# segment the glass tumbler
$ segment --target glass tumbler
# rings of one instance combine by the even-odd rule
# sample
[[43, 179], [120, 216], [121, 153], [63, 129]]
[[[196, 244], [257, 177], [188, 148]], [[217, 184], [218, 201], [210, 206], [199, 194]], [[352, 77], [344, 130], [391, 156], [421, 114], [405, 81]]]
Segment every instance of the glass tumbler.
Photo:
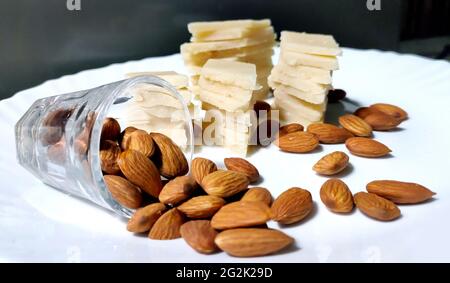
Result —
[[[135, 124], [152, 126], [152, 122], [159, 124], [153, 131], [165, 130], [170, 131], [176, 129], [176, 137], [183, 137], [178, 144], [183, 151], [189, 164], [192, 158], [193, 146], [193, 136], [192, 121], [185, 100], [174, 87], [164, 80], [154, 76], [140, 76], [112, 83], [91, 89], [49, 97], [37, 100], [17, 123], [15, 129], [18, 162], [46, 184], [66, 193], [85, 199], [125, 217], [130, 217], [134, 210], [122, 206], [112, 197], [104, 182], [99, 153], [103, 122], [106, 117], [112, 117], [119, 121], [122, 129]], [[178, 102], [180, 107], [170, 108], [174, 102]], [[152, 102], [154, 104], [142, 104], [142, 101]], [[167, 106], [171, 100], [172, 104]]]

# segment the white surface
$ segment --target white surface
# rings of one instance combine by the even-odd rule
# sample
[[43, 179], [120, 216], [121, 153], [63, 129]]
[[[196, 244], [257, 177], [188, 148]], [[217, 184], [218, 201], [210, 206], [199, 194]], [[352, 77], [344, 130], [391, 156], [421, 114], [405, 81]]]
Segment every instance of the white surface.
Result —
[[[2, 132], [0, 161], [0, 262], [42, 261], [173, 262], [336, 262], [385, 262], [450, 261], [450, 200], [450, 182], [447, 174], [450, 167], [450, 133], [447, 125], [450, 120], [450, 63], [442, 61], [435, 61], [419, 57], [385, 52], [344, 49], [344, 55], [340, 59], [341, 70], [334, 73], [334, 87], [346, 89], [350, 101], [362, 105], [378, 102], [392, 103], [403, 107], [410, 113], [410, 119], [403, 123], [400, 130], [393, 132], [376, 132], [375, 137], [389, 146], [393, 151], [392, 157], [380, 159], [366, 159], [349, 155], [353, 170], [341, 176], [354, 193], [365, 189], [365, 184], [374, 179], [395, 179], [421, 183], [438, 193], [435, 200], [421, 205], [400, 206], [403, 216], [396, 221], [385, 223], [370, 219], [356, 210], [350, 215], [343, 216], [331, 213], [321, 204], [318, 191], [326, 178], [314, 174], [311, 167], [321, 156], [335, 150], [346, 150], [344, 145], [324, 145], [321, 151], [310, 154], [290, 154], [279, 152], [275, 146], [261, 149], [249, 158], [259, 169], [264, 179], [260, 185], [269, 188], [275, 196], [293, 185], [311, 190], [317, 209], [309, 220], [282, 230], [296, 239], [297, 248], [274, 256], [246, 259], [234, 258], [222, 253], [207, 256], [198, 254], [187, 246], [182, 239], [167, 241], [154, 241], [128, 233], [125, 228], [125, 221], [93, 205], [65, 195], [46, 186], [17, 164], [15, 157], [14, 125], [35, 99], [96, 86], [123, 78], [124, 73], [164, 69], [184, 72], [181, 57], [177, 55], [112, 65], [101, 69], [91, 70], [49, 81], [37, 87], [20, 92], [12, 98], [0, 102], [0, 128]], [[223, 166], [222, 158], [230, 154], [213, 148], [205, 148], [197, 155], [209, 157]], [[330, 107], [333, 112], [344, 111], [338, 104]], [[347, 110], [354, 110], [354, 104], [345, 103]], [[277, 223], [269, 223], [269, 227], [277, 227]]]

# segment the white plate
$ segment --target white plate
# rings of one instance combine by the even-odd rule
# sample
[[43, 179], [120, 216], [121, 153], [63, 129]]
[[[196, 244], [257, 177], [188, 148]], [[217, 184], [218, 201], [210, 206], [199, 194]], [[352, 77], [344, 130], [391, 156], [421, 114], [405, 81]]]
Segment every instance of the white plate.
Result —
[[[248, 158], [258, 167], [264, 179], [260, 186], [268, 187], [275, 197], [288, 187], [297, 186], [310, 189], [317, 209], [308, 220], [283, 230], [296, 239], [297, 247], [277, 255], [248, 259], [234, 258], [222, 253], [207, 256], [198, 254], [187, 246], [182, 239], [167, 241], [155, 241], [128, 233], [125, 228], [125, 221], [100, 208], [47, 187], [18, 165], [15, 158], [14, 124], [35, 100], [42, 97], [83, 89], [122, 79], [126, 72], [166, 69], [185, 72], [180, 55], [153, 58], [113, 65], [51, 80], [0, 102], [0, 129], [2, 133], [0, 156], [0, 262], [52, 261], [162, 262], [374, 262], [450, 261], [450, 221], [450, 183], [448, 173], [450, 166], [450, 132], [447, 127], [450, 120], [450, 63], [388, 52], [345, 49], [340, 61], [341, 69], [334, 74], [334, 85], [347, 91], [349, 101], [329, 106], [332, 113], [355, 110], [356, 105], [367, 105], [377, 102], [385, 102], [403, 106], [411, 116], [396, 132], [376, 132], [375, 137], [393, 150], [392, 158], [370, 159], [349, 156], [353, 169], [341, 176], [354, 193], [365, 189], [365, 184], [374, 179], [395, 179], [421, 183], [437, 193], [435, 200], [419, 205], [400, 206], [403, 216], [396, 221], [385, 223], [370, 219], [358, 211], [346, 216], [330, 213], [319, 200], [319, 188], [326, 179], [313, 173], [311, 166], [324, 154], [337, 150], [347, 151], [344, 145], [326, 145], [320, 152], [298, 155], [279, 152], [275, 146], [261, 149]], [[223, 165], [222, 158], [230, 154], [216, 148], [205, 148], [197, 155], [206, 156]], [[278, 227], [277, 223], [269, 223], [269, 227]]]

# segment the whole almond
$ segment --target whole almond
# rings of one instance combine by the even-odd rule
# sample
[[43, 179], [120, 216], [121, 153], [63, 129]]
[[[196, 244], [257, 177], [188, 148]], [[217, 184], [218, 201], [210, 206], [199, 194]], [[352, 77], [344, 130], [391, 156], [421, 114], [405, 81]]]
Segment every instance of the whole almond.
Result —
[[266, 188], [260, 187], [253, 187], [248, 190], [241, 199], [243, 201], [259, 201], [265, 203], [266, 205], [270, 206], [273, 200], [271, 193]]
[[171, 180], [164, 186], [159, 195], [159, 199], [162, 203], [170, 205], [176, 205], [185, 200], [188, 199], [193, 192], [197, 188], [197, 184], [191, 176], [180, 176]]
[[70, 117], [74, 111], [73, 109], [56, 109], [49, 112], [44, 118], [42, 122], [43, 127], [40, 128], [40, 132], [39, 136], [40, 140], [44, 146], [55, 144], [62, 140], [65, 130], [65, 126]]
[[133, 150], [126, 150], [120, 154], [118, 160], [118, 164], [122, 172], [130, 182], [134, 184], [143, 190], [150, 195], [157, 198], [159, 194], [162, 189], [162, 184], [160, 176], [158, 170], [151, 160], [141, 153]]
[[122, 145], [125, 151], [126, 150], [130, 149], [138, 151], [145, 155], [145, 156], [150, 157], [154, 154], [155, 150], [155, 146], [152, 137], [146, 132], [142, 130], [136, 130], [134, 131], [128, 135], [126, 141], [122, 141]]
[[152, 239], [163, 240], [167, 240], [179, 238], [181, 237], [180, 230], [181, 225], [185, 222], [185, 219], [181, 212], [178, 211], [177, 208], [172, 208], [157, 219], [150, 231], [148, 237]]
[[406, 111], [399, 107], [391, 104], [382, 103], [378, 103], [370, 106], [371, 109], [382, 112], [399, 120], [402, 121], [406, 120], [408, 117], [408, 115]]
[[360, 192], [354, 195], [354, 201], [359, 210], [370, 217], [383, 221], [387, 221], [395, 219], [399, 217], [401, 213], [397, 206], [392, 202], [386, 199], [371, 193]]
[[287, 190], [280, 195], [276, 198], [271, 207], [271, 215], [273, 220], [278, 222], [282, 224], [291, 224], [302, 220], [311, 212], [313, 208], [313, 204], [312, 197], [309, 191], [300, 188], [294, 187]]
[[341, 213], [347, 213], [352, 211], [354, 205], [353, 201], [353, 197], [351, 192], [348, 187], [344, 182], [339, 179], [328, 179], [322, 186], [320, 192], [320, 198], [327, 208], [334, 212]]
[[198, 184], [201, 184], [201, 182], [205, 176], [215, 171], [217, 171], [217, 167], [215, 163], [210, 160], [205, 158], [198, 157], [194, 159], [193, 159], [191, 163], [191, 173], [193, 177]]
[[389, 154], [391, 151], [387, 146], [375, 140], [367, 138], [359, 137], [354, 137], [347, 140], [345, 144], [348, 150], [353, 154], [358, 156], [367, 157], [381, 157]]
[[206, 218], [212, 217], [225, 203], [224, 199], [214, 196], [207, 195], [201, 196], [194, 197], [190, 199], [178, 206], [178, 210], [185, 214], [189, 218], [195, 219]]
[[156, 221], [167, 209], [165, 205], [161, 203], [154, 203], [138, 209], [133, 215], [128, 222], [127, 226], [127, 230], [131, 232], [137, 233], [141, 233], [149, 231], [152, 227]]
[[188, 245], [192, 247], [195, 250], [200, 253], [208, 254], [216, 252], [218, 248], [214, 241], [218, 233], [212, 227], [209, 220], [194, 220], [185, 223], [181, 226], [180, 231], [181, 235]]
[[325, 175], [333, 175], [338, 173], [344, 170], [347, 166], [349, 162], [349, 158], [348, 155], [343, 152], [339, 151], [335, 151], [322, 157], [313, 167], [313, 170], [320, 174]]
[[126, 127], [122, 132], [119, 138], [119, 143], [122, 149], [124, 149], [126, 148], [128, 143], [128, 139], [133, 132], [138, 130], [137, 128], [133, 127]]
[[220, 230], [242, 227], [249, 227], [258, 225], [266, 223], [270, 218], [270, 209], [267, 205], [262, 202], [246, 201], [237, 201], [223, 206], [211, 219], [211, 224], [213, 228]]
[[116, 119], [109, 117], [104, 120], [101, 133], [101, 140], [110, 140], [117, 141], [120, 135], [121, 131], [120, 125]]
[[397, 181], [393, 180], [377, 180], [371, 182], [367, 184], [366, 188], [369, 193], [372, 193], [392, 201], [399, 204], [413, 204], [423, 202], [433, 197], [436, 194], [424, 186], [414, 183]]
[[160, 174], [165, 177], [169, 179], [187, 174], [189, 170], [188, 163], [185, 156], [179, 147], [168, 137], [162, 134], [158, 133], [152, 133], [150, 134], [157, 146], [158, 150], [158, 162]]
[[343, 143], [349, 138], [354, 136], [350, 132], [343, 128], [338, 127], [332, 124], [322, 123], [313, 123], [308, 126], [307, 131], [308, 132], [316, 135], [320, 142], [326, 144], [334, 144]]
[[275, 253], [285, 248], [293, 243], [294, 239], [280, 231], [272, 229], [256, 228], [240, 228], [238, 229], [233, 229], [220, 232], [215, 239], [216, 244], [220, 249], [233, 256], [240, 257], [248, 257], [261, 256]]
[[244, 190], [248, 187], [249, 183], [247, 176], [241, 173], [233, 171], [225, 170], [217, 170], [203, 178], [201, 185], [204, 190], [210, 195], [212, 195], [224, 198], [229, 197], [238, 193]]
[[127, 180], [119, 176], [111, 175], [105, 175], [104, 178], [105, 183], [113, 198], [122, 205], [126, 207], [134, 209], [140, 207], [142, 203], [142, 196], [140, 190], [134, 185]]
[[241, 173], [247, 176], [249, 180], [250, 183], [256, 182], [259, 178], [259, 173], [256, 167], [248, 161], [242, 158], [224, 158], [224, 163], [227, 169], [233, 171]]
[[303, 153], [310, 152], [317, 148], [319, 144], [319, 139], [315, 135], [308, 132], [303, 132], [297, 131], [280, 136], [274, 143], [283, 151], [295, 153]]
[[371, 114], [379, 112], [379, 111], [376, 110], [369, 107], [361, 107], [354, 111], [353, 114], [354, 115], [360, 117], [362, 119], [364, 119]]
[[278, 132], [278, 137], [282, 136], [289, 133], [300, 131], [304, 131], [304, 126], [300, 124], [296, 123], [289, 123], [291, 124], [287, 124], [281, 127], [280, 128]]
[[102, 171], [107, 174], [116, 175], [120, 173], [121, 171], [119, 166], [117, 162], [121, 152], [119, 145], [114, 141], [109, 140], [101, 141], [101, 145], [99, 154], [101, 166]]
[[339, 122], [341, 126], [353, 134], [357, 136], [368, 137], [372, 135], [372, 130], [371, 126], [362, 119], [352, 114], [347, 114], [339, 117]]
[[397, 127], [401, 122], [401, 120], [383, 113], [384, 112], [374, 112], [364, 118], [364, 121], [371, 125], [372, 129], [378, 131], [386, 131], [391, 130]]

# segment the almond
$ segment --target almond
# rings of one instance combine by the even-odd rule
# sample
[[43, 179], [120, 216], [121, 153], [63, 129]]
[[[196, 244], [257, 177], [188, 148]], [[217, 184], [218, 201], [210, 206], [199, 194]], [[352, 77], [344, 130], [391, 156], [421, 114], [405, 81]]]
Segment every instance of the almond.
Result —
[[181, 225], [185, 222], [184, 216], [176, 208], [172, 208], [157, 219], [150, 231], [148, 237], [152, 239], [163, 240], [167, 240], [179, 238], [181, 237], [180, 230]]
[[351, 114], [347, 114], [339, 117], [339, 122], [341, 126], [353, 134], [357, 136], [368, 137], [372, 135], [372, 130], [371, 126], [362, 119], [357, 116]]
[[[67, 155], [66, 148], [66, 143], [64, 138], [61, 139], [61, 140], [54, 144], [48, 146], [47, 151], [48, 158], [52, 161], [57, 164], [63, 164], [66, 160]], [[101, 155], [100, 158], [102, 158]]]
[[320, 192], [320, 198], [327, 208], [334, 212], [341, 213], [347, 213], [352, 211], [354, 205], [353, 201], [353, 197], [351, 192], [348, 187], [344, 182], [339, 179], [328, 179], [322, 186]]
[[137, 128], [133, 127], [126, 127], [122, 132], [119, 138], [119, 143], [122, 149], [125, 149], [128, 142], [128, 139], [133, 132], [138, 130]]
[[200, 253], [208, 254], [216, 252], [218, 249], [214, 241], [218, 233], [212, 227], [209, 220], [195, 220], [184, 223], [181, 227], [180, 230], [181, 235], [188, 245], [192, 247], [195, 250]]
[[395, 203], [402, 204], [413, 204], [423, 202], [433, 197], [436, 194], [424, 186], [414, 183], [397, 181], [393, 180], [376, 180], [368, 183], [366, 187], [368, 192], [390, 200]]
[[307, 131], [308, 132], [316, 135], [320, 142], [326, 144], [334, 144], [343, 143], [349, 138], [354, 136], [350, 132], [345, 129], [336, 126], [332, 124], [322, 123], [313, 123], [308, 126]]
[[370, 106], [371, 109], [382, 112], [399, 120], [402, 121], [406, 120], [408, 117], [408, 115], [406, 111], [399, 107], [391, 104], [382, 103], [378, 103]]
[[126, 141], [122, 140], [122, 145], [124, 150], [132, 149], [142, 153], [143, 154], [148, 157], [150, 157], [154, 154], [155, 150], [155, 146], [152, 137], [146, 132], [142, 130], [136, 130], [134, 131], [128, 135]]
[[280, 231], [272, 229], [256, 228], [242, 228], [238, 229], [233, 229], [224, 231], [218, 234], [215, 240], [216, 245], [222, 250], [233, 256], [240, 257], [248, 257], [261, 256], [275, 253], [285, 248], [293, 243], [294, 239]]
[[64, 134], [66, 124], [70, 117], [73, 113], [74, 109], [58, 109], [49, 112], [45, 118], [43, 119], [42, 124], [43, 125], [40, 129], [40, 140], [44, 146], [55, 144], [61, 140]]
[[119, 166], [117, 162], [121, 152], [119, 145], [114, 141], [108, 140], [104, 140], [106, 141], [102, 141], [99, 154], [101, 166], [102, 171], [107, 174], [116, 175], [120, 173], [121, 171]]
[[390, 116], [381, 112], [375, 112], [371, 114], [370, 114], [364, 118], [364, 121], [368, 123], [372, 128], [373, 130], [380, 131], [386, 131], [391, 130], [397, 127], [401, 122], [402, 121], [392, 116]]
[[106, 140], [110, 140], [117, 141], [120, 135], [121, 130], [120, 125], [116, 119], [109, 117], [104, 120], [102, 129], [101, 134], [101, 139], [102, 141]]
[[160, 176], [158, 170], [151, 160], [141, 153], [133, 150], [126, 150], [119, 155], [118, 164], [122, 172], [130, 182], [141, 188], [143, 190], [150, 195], [157, 198], [159, 194], [162, 189], [162, 184]]
[[126, 207], [134, 209], [140, 207], [142, 202], [142, 196], [140, 190], [134, 185], [127, 180], [119, 176], [111, 175], [105, 175], [104, 178], [105, 183], [112, 196], [117, 202]]
[[210, 195], [212, 195], [224, 198], [229, 197], [238, 193], [244, 190], [248, 187], [249, 183], [247, 176], [241, 173], [233, 171], [218, 170], [210, 174], [203, 178], [201, 185], [204, 190]]
[[367, 107], [360, 107], [352, 114], [359, 117], [362, 119], [364, 119], [371, 114], [379, 112], [374, 109]]
[[386, 155], [390, 153], [391, 151], [387, 146], [375, 140], [367, 138], [359, 137], [354, 137], [347, 140], [345, 144], [348, 150], [353, 154], [358, 156], [367, 157], [381, 157]]
[[238, 201], [223, 206], [212, 218], [211, 223], [212, 227], [216, 229], [221, 230], [242, 227], [249, 227], [266, 223], [270, 218], [270, 210], [268, 206], [262, 202], [246, 201]]
[[271, 205], [273, 199], [271, 193], [266, 188], [260, 187], [253, 187], [248, 190], [241, 199], [243, 201], [259, 201], [264, 203], [269, 206]]
[[270, 114], [271, 108], [270, 104], [264, 101], [259, 100], [257, 101], [256, 101], [253, 107], [254, 110], [256, 114], [256, 117], [259, 118], [261, 113], [262, 115], [268, 118]]
[[162, 134], [158, 133], [152, 133], [150, 134], [157, 146], [158, 150], [158, 162], [160, 174], [166, 178], [171, 179], [175, 177], [184, 175], [188, 173], [189, 169], [188, 163], [185, 156], [179, 147], [168, 137]]
[[159, 199], [162, 203], [170, 205], [176, 205], [185, 200], [188, 199], [193, 192], [197, 188], [197, 184], [191, 176], [180, 176], [173, 179], [166, 184], [163, 188], [159, 195]]
[[278, 137], [280, 137], [286, 134], [299, 131], [304, 131], [304, 129], [303, 125], [296, 123], [289, 123], [291, 124], [287, 124], [281, 127], [280, 128], [278, 132]]
[[271, 207], [271, 215], [273, 220], [278, 222], [282, 224], [291, 224], [299, 221], [303, 219], [311, 212], [313, 208], [313, 204], [312, 197], [309, 191], [300, 188], [294, 187], [289, 189], [284, 192], [277, 198], [276, 198]]
[[242, 158], [225, 158], [224, 161], [226, 168], [229, 170], [241, 173], [247, 176], [249, 180], [250, 183], [256, 182], [259, 178], [259, 173], [256, 167], [248, 161]]
[[214, 196], [207, 195], [201, 196], [194, 197], [183, 203], [178, 207], [179, 212], [180, 211], [188, 217], [193, 219], [206, 218], [212, 217], [225, 203], [224, 199]]
[[295, 153], [304, 153], [313, 151], [319, 144], [319, 139], [315, 135], [308, 132], [303, 132], [297, 131], [280, 136], [274, 143], [283, 151]]
[[205, 176], [215, 171], [217, 171], [217, 167], [215, 163], [210, 160], [205, 158], [198, 157], [194, 159], [193, 159], [191, 163], [191, 173], [193, 177], [198, 184], [201, 184], [201, 182]]
[[354, 201], [359, 210], [370, 217], [374, 218], [378, 220], [387, 221], [395, 219], [399, 217], [401, 213], [397, 206], [392, 202], [386, 199], [371, 193], [360, 192], [354, 195]]
[[127, 226], [127, 230], [131, 232], [137, 233], [141, 233], [149, 231], [152, 227], [156, 221], [167, 209], [165, 205], [161, 203], [154, 203], [138, 209], [133, 215], [128, 222]]
[[320, 174], [325, 175], [333, 175], [338, 173], [342, 171], [347, 167], [349, 160], [349, 159], [348, 155], [343, 152], [339, 151], [335, 151], [322, 157], [313, 167], [313, 170]]

